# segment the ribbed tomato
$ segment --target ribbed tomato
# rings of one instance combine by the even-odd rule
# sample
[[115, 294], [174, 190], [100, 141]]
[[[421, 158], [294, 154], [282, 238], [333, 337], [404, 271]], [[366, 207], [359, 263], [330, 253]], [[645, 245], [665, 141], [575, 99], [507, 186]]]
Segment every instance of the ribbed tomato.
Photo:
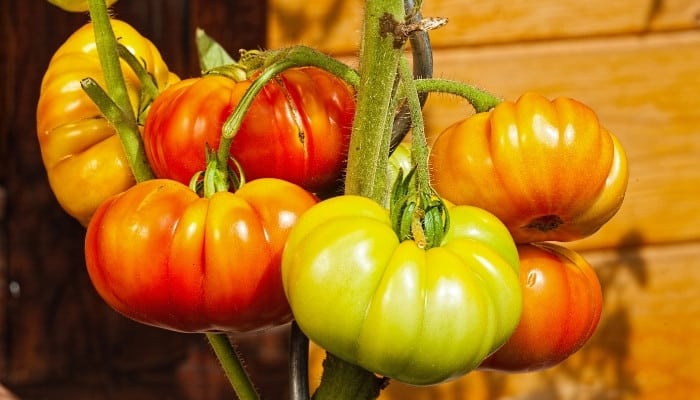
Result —
[[473, 115], [449, 127], [434, 140], [430, 155], [432, 181], [435, 189], [443, 197], [456, 204], [468, 204], [486, 209], [501, 219], [510, 230], [516, 242], [565, 241], [580, 239], [594, 233], [617, 212], [623, 200], [628, 180], [627, 160], [623, 148], [617, 138], [601, 125], [595, 113], [588, 106], [569, 98], [558, 98], [551, 101], [540, 95], [527, 92], [515, 102], [503, 102], [490, 111]]
[[[287, 70], [268, 83], [254, 100], [233, 140], [230, 151], [232, 157], [240, 164], [247, 179], [251, 180], [263, 177], [272, 177], [286, 180], [315, 192], [325, 191], [337, 186], [344, 170], [355, 106], [353, 90], [348, 84], [326, 71], [313, 67], [301, 67]], [[251, 80], [238, 81], [222, 75], [209, 74], [202, 77], [185, 80], [162, 93], [154, 102], [145, 121], [144, 140], [148, 158], [156, 176], [186, 182], [197, 172], [203, 170], [206, 165], [206, 148], [218, 149], [224, 123], [251, 84]]]

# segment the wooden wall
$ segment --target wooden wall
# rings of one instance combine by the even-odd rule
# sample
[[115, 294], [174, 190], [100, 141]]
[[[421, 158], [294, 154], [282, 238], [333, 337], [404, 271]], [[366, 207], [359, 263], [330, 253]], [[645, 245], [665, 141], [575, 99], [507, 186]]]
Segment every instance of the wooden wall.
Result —
[[[561, 366], [538, 373], [514, 375], [475, 373], [455, 382], [427, 389], [410, 389], [394, 384], [384, 393], [384, 399], [637, 399], [648, 400], [700, 398], [700, 138], [700, 0], [631, 0], [609, 1], [540, 0], [518, 2], [502, 0], [424, 0], [424, 16], [449, 17], [449, 24], [431, 34], [435, 52], [435, 76], [462, 80], [477, 85], [513, 101], [523, 91], [537, 91], [551, 97], [563, 95], [578, 98], [596, 110], [604, 124], [620, 138], [628, 153], [631, 176], [626, 200], [618, 215], [594, 237], [571, 244], [595, 265], [604, 287], [605, 309], [601, 324], [591, 343]], [[362, 8], [361, 1], [317, 0], [312, 7], [299, 0], [270, 0], [268, 16], [268, 47], [302, 44], [313, 46], [355, 63]], [[464, 103], [446, 96], [432, 96], [425, 108], [428, 132], [434, 134], [472, 111]]]

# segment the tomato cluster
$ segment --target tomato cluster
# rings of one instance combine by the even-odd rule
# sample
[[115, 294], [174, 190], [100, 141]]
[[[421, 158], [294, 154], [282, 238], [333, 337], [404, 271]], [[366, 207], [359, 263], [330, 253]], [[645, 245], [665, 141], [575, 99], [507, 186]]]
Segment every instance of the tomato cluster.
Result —
[[153, 45], [122, 21], [111, 20], [121, 42], [145, 64], [159, 91], [152, 103], [143, 104], [140, 77], [123, 66], [133, 110], [142, 125], [144, 154], [156, 177], [136, 183], [114, 129], [76, 83], [87, 75], [100, 81], [102, 75], [91, 24], [78, 31], [55, 54], [45, 76], [37, 112], [37, 128], [43, 158], [53, 191], [65, 210], [87, 226], [85, 256], [88, 273], [98, 293], [113, 309], [139, 322], [181, 332], [250, 331], [295, 321], [306, 335], [334, 355], [377, 374], [413, 384], [436, 384], [478, 368], [520, 372], [556, 365], [583, 346], [597, 327], [602, 307], [602, 292], [594, 270], [578, 253], [554, 243], [580, 239], [597, 231], [619, 210], [627, 184], [627, 160], [620, 144], [588, 107], [568, 97], [551, 100], [531, 92], [464, 119], [438, 135], [426, 155], [427, 171], [416, 177], [411, 149], [402, 143], [388, 161], [393, 190], [384, 204], [355, 194], [334, 194], [344, 175], [355, 109], [355, 89], [343, 80], [319, 67], [290, 67], [266, 82], [246, 110], [239, 129], [224, 141], [227, 124], [261, 76], [261, 69], [247, 70], [243, 79], [219, 70], [182, 80], [169, 72]]
[[487, 112], [478, 113], [449, 127], [436, 138], [431, 149], [430, 159], [434, 188], [445, 198], [458, 204], [470, 204], [490, 211], [505, 223], [517, 243], [521, 269], [520, 279], [523, 292], [523, 310], [520, 323], [508, 342], [482, 364], [482, 368], [510, 371], [530, 371], [555, 365], [580, 349], [592, 335], [600, 319], [602, 300], [600, 283], [590, 264], [577, 253], [560, 245], [537, 242], [548, 241], [564, 242], [583, 238], [594, 233], [617, 212], [623, 200], [628, 179], [627, 162], [623, 149], [617, 138], [600, 124], [594, 112], [582, 103], [569, 98], [558, 98], [552, 101], [538, 94], [526, 93], [514, 102], [503, 102]]

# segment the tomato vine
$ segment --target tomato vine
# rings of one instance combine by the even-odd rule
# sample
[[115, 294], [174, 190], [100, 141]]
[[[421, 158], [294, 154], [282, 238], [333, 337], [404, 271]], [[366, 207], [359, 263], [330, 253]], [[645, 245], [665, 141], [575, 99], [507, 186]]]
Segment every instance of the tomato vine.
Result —
[[[300, 46], [262, 52], [251, 52], [250, 57], [260, 71], [223, 125], [218, 147], [207, 152], [207, 168], [204, 174], [205, 197], [230, 189], [230, 158], [232, 142], [254, 100], [267, 84], [287, 69], [308, 66], [318, 67], [342, 79], [356, 89], [356, 105], [343, 183], [345, 195], [370, 199], [379, 204], [390, 204], [390, 226], [397, 232], [398, 242], [413, 240], [421, 250], [441, 246], [450, 234], [449, 207], [431, 187], [427, 144], [422, 109], [429, 93], [448, 93], [465, 98], [477, 113], [488, 112], [503, 102], [491, 93], [461, 82], [432, 78], [432, 55], [427, 31], [446, 22], [439, 19], [423, 19], [421, 12], [422, 0], [366, 0], [360, 45], [359, 66], [357, 70], [310, 47]], [[138, 119], [159, 92], [140, 63], [119, 45], [112, 30], [105, 0], [88, 0], [90, 15], [94, 23], [96, 46], [105, 77], [106, 89], [101, 88], [95, 80], [88, 78], [80, 82], [83, 88], [117, 130], [131, 169], [138, 183], [155, 178], [146, 158]], [[311, 398], [315, 400], [369, 400], [377, 398], [390, 379], [329, 353], [323, 365], [321, 384]], [[238, 397], [244, 400], [255, 400], [259, 398], [227, 334], [210, 332], [206, 335]], [[290, 388], [292, 400], [308, 400], [308, 339], [294, 320], [291, 327], [290, 370]], [[392, 187], [388, 177], [388, 157], [411, 129], [411, 171], [406, 178], [400, 172], [398, 182]], [[146, 97], [139, 110], [134, 110], [125, 87], [120, 59], [126, 60], [145, 86], [142, 95]], [[500, 278], [510, 285], [517, 274], [517, 263], [507, 258], [505, 265], [510, 278]], [[498, 338], [487, 351], [492, 351], [500, 345], [510, 331], [500, 325]], [[448, 379], [449, 374], [435, 378], [417, 373], [416, 384], [435, 383], [431, 379]], [[512, 305], [506, 318], [510, 324], [521, 309]], [[414, 57], [413, 72], [405, 56], [408, 42]], [[235, 63], [227, 54], [216, 54], [220, 62]], [[199, 50], [217, 52], [216, 46], [204, 46]], [[464, 225], [464, 210], [461, 217], [454, 217]], [[197, 31], [197, 40], [203, 39], [203, 32]], [[518, 298], [519, 292], [514, 290], [508, 294]], [[246, 75], [245, 71], [235, 70], [236, 74]], [[209, 69], [210, 64], [202, 63], [203, 69]], [[465, 373], [460, 370], [448, 373]]]

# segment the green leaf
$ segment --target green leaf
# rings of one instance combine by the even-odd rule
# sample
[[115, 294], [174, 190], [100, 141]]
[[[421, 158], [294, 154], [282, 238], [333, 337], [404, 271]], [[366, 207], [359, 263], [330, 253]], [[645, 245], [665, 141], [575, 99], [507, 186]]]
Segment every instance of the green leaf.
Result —
[[226, 50], [225, 48], [212, 38], [206, 34], [204, 30], [200, 28], [196, 28], [196, 43], [198, 52], [201, 71], [204, 72], [226, 65], [236, 64], [236, 62]]

